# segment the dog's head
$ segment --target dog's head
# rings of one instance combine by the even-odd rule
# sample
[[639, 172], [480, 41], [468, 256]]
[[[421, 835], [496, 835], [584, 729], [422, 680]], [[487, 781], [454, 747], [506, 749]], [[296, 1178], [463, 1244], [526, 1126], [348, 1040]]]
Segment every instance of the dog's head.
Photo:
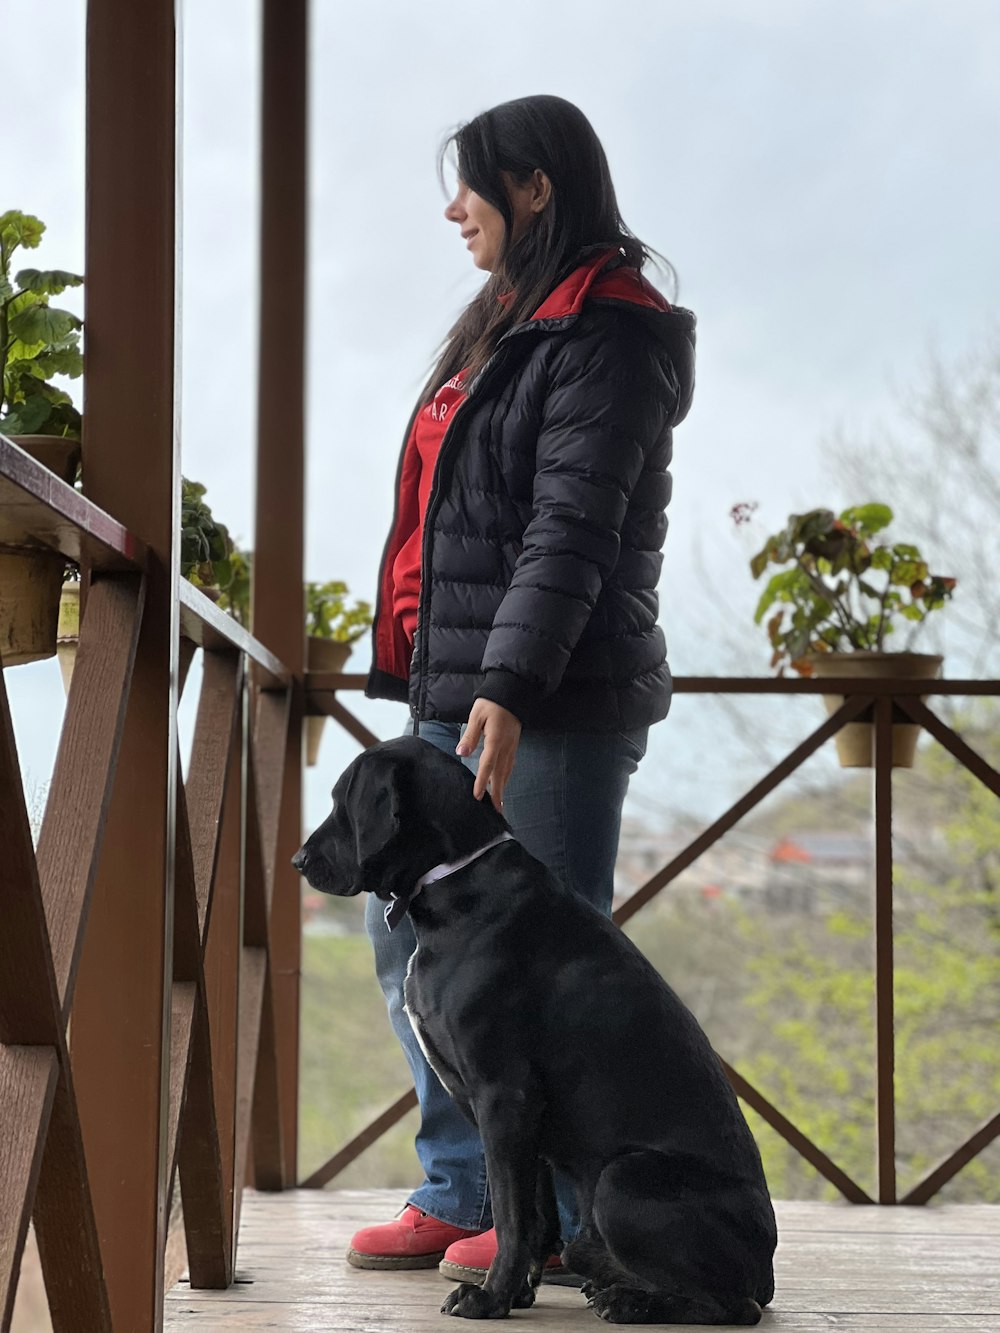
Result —
[[466, 857], [508, 827], [487, 797], [475, 800], [472, 774], [458, 759], [450, 757], [422, 739], [405, 737], [372, 746], [344, 771], [332, 790], [332, 812], [291, 860], [314, 889], [339, 896], [353, 896], [366, 889], [385, 901], [393, 897], [407, 902], [419, 878], [434, 866]]

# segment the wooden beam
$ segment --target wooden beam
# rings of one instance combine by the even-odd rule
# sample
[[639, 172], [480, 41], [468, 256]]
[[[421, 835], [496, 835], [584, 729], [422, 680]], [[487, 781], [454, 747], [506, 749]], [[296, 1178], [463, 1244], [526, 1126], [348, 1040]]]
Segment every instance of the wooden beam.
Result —
[[612, 916], [616, 924], [622, 925], [664, 887], [689, 866], [783, 781], [827, 740], [871, 705], [871, 698], [862, 695], [846, 699], [842, 706], [781, 761], [773, 769], [690, 844], [635, 892]]
[[144, 591], [139, 575], [93, 578], [81, 624], [80, 640], [56, 763], [39, 840], [38, 863], [63, 1022], [71, 1007], [77, 964], [114, 781], [141, 620]]
[[896, 1199], [894, 1057], [893, 859], [892, 832], [892, 723], [893, 700], [884, 695], [877, 700], [875, 714], [875, 933], [876, 1109], [876, 1128], [878, 1200], [882, 1204], [894, 1204]]
[[145, 606], [115, 780], [79, 967], [72, 1013], [73, 1070], [114, 1328], [155, 1329], [161, 1324], [168, 1193], [169, 1046], [172, 1017], [173, 878], [178, 657], [178, 545], [174, 529], [179, 477], [175, 375], [177, 157], [175, 0], [88, 0], [86, 90], [86, 360], [83, 455], [84, 493], [145, 544], [149, 552]]
[[305, 656], [304, 593], [304, 406], [307, 135], [307, 0], [263, 0], [261, 219], [257, 479], [252, 622], [255, 636], [284, 663], [293, 678], [290, 719], [282, 763], [283, 779], [277, 843], [271, 925], [272, 973], [283, 1143], [282, 1179], [295, 1180], [297, 1145], [299, 992], [301, 961], [300, 883], [288, 861], [301, 841], [303, 675]]
[[34, 1201], [58, 1074], [57, 1055], [52, 1047], [0, 1045], [0, 1123], [5, 1127], [0, 1139], [0, 1277], [0, 1329], [9, 1329], [25, 1240]]

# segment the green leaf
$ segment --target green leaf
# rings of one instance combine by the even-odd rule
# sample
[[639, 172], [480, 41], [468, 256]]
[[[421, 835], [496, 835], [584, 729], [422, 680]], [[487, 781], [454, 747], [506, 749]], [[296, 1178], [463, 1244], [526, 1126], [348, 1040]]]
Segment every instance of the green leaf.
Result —
[[860, 535], [871, 536], [880, 531], [890, 524], [893, 518], [893, 511], [888, 505], [877, 503], [870, 503], [849, 508], [840, 513], [841, 520], [857, 530]]
[[925, 561], [919, 560], [899, 560], [894, 564], [890, 574], [890, 582], [894, 585], [905, 586], [909, 587], [914, 583], [925, 580], [928, 575], [928, 567]]
[[40, 395], [34, 395], [23, 403], [15, 406], [0, 423], [5, 434], [30, 434], [41, 433], [41, 429], [52, 414], [53, 405]]
[[50, 307], [40, 302], [22, 310], [10, 318], [9, 327], [12, 334], [27, 345], [42, 343], [56, 343], [63, 339], [72, 331], [82, 327], [82, 321], [75, 315], [67, 311]]
[[59, 295], [68, 287], [80, 287], [84, 280], [82, 276], [61, 270], [51, 270], [23, 269], [16, 275], [15, 280], [19, 287], [38, 295]]
[[36, 368], [33, 373], [49, 377], [60, 373], [74, 379], [82, 375], [84, 366], [82, 353], [76, 340], [73, 344], [56, 347], [51, 350], [40, 353], [30, 364]]
[[8, 258], [18, 246], [33, 248], [37, 247], [46, 228], [44, 223], [36, 217], [11, 209], [0, 216], [0, 244]]

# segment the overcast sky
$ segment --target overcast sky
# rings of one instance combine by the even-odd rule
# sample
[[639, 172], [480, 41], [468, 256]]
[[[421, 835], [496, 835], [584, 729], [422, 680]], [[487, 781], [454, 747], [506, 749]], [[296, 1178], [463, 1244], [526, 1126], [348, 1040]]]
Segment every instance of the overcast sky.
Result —
[[[1000, 107], [1000, 6], [990, 0], [869, 0], [509, 0], [502, 6], [462, 6], [431, 0], [351, 5], [317, 0], [312, 14], [307, 575], [319, 579], [345, 577], [359, 596], [370, 596], [392, 506], [392, 481], [403, 428], [434, 349], [480, 280], [443, 208], [434, 162], [446, 131], [498, 101], [539, 91], [567, 96], [586, 111], [607, 149], [623, 214], [634, 231], [673, 261], [680, 278], [679, 300], [699, 318], [698, 386], [692, 415], [675, 436], [675, 483], [662, 594], [675, 671], [712, 670], [711, 636], [684, 632], [689, 599], [712, 600], [693, 580], [693, 553], [699, 545], [712, 573], [751, 612], [756, 593], [726, 516], [734, 501], [757, 500], [769, 531], [794, 508], [883, 497], [834, 494], [823, 468], [823, 444], [837, 426], [861, 429], [896, 412], [891, 385], [913, 380], [931, 348], [948, 359], [974, 347], [997, 323]], [[205, 483], [215, 512], [245, 541], [252, 532], [259, 5], [243, 0], [188, 1], [184, 22], [183, 453], [185, 474]], [[37, 213], [48, 225], [39, 266], [76, 268], [83, 263], [83, 0], [47, 0], [29, 7], [0, 0], [0, 36], [5, 52], [45, 51], [44, 78], [35, 58], [4, 61], [7, 132], [0, 147], [1, 205]], [[58, 672], [50, 662], [7, 672], [28, 781], [42, 781], [49, 769], [59, 723]], [[322, 769], [310, 779], [307, 821], [320, 817], [329, 783], [352, 752], [328, 740]], [[692, 735], [678, 708], [656, 737], [660, 750], [682, 749]], [[745, 672], [767, 671], [765, 635], [749, 635]], [[366, 711], [386, 735], [402, 723], [398, 708]], [[722, 796], [685, 792], [687, 808], [714, 809]]]

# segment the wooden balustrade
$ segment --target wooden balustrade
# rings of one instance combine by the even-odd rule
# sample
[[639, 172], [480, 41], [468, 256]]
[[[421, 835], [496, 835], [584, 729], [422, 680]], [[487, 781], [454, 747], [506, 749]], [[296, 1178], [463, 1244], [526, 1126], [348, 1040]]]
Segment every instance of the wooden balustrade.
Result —
[[[771, 793], [842, 727], [856, 720], [875, 724], [875, 791], [874, 978], [876, 1038], [876, 1116], [875, 1133], [877, 1196], [875, 1200], [753, 1085], [723, 1059], [727, 1074], [737, 1094], [851, 1203], [924, 1204], [1000, 1134], [1000, 1113], [990, 1118], [899, 1200], [896, 1187], [893, 988], [892, 728], [895, 722], [918, 722], [993, 793], [1000, 797], [1000, 774], [922, 701], [920, 696], [1000, 696], [1000, 682], [992, 680], [823, 679], [677, 677], [673, 685], [677, 694], [761, 695], [840, 694], [844, 703], [725, 812], [647, 881], [614, 913], [614, 920], [622, 926]], [[335, 694], [363, 689], [366, 677], [358, 674], [306, 673], [307, 713], [335, 718], [363, 747], [377, 739]], [[301, 1182], [305, 1188], [323, 1188], [417, 1105], [411, 1088]]]
[[[108, 516], [0, 436], [0, 535], [46, 543], [91, 569], [77, 657], [37, 850], [32, 844], [3, 673], [0, 688], [0, 907], [5, 926], [0, 968], [0, 1328], [8, 1328], [28, 1221], [33, 1217], [55, 1333], [100, 1333], [113, 1327], [106, 1259], [93, 1199], [121, 1171], [120, 1155], [94, 1144], [81, 1120], [73, 1083], [82, 1058], [68, 1030], [113, 787], [118, 782], [142, 783], [152, 776], [141, 768], [123, 774], [119, 759], [144, 609], [146, 550]], [[171, 1248], [187, 1258], [194, 1286], [225, 1286], [232, 1281], [241, 1194], [247, 1174], [273, 1189], [291, 1183], [284, 1167], [270, 929], [277, 856], [279, 818], [290, 721], [291, 676], [279, 660], [190, 584], [180, 582], [181, 669], [200, 646], [204, 663], [187, 779], [177, 758], [169, 1003], [169, 1076], [165, 1090], [167, 1163], [157, 1211], [168, 1215], [171, 1191], [179, 1185], [186, 1245]], [[152, 1223], [140, 1242], [152, 1252], [159, 1235]], [[169, 1284], [178, 1276], [178, 1262], [161, 1258]], [[113, 967], [104, 988], [115, 994]], [[153, 886], [136, 883], [137, 897]], [[117, 1091], [105, 1089], [109, 1108]]]

